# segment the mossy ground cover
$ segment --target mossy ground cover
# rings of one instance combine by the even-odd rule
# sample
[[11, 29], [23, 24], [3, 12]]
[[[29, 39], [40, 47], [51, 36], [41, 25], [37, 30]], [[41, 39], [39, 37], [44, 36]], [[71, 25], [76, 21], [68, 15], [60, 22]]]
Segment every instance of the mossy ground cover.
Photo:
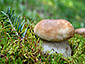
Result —
[[[67, 58], [62, 56], [62, 54], [55, 53], [51, 54], [49, 54], [50, 50], [48, 53], [44, 54], [43, 50], [42, 52], [43, 47], [42, 49], [42, 44], [43, 44], [41, 39], [37, 36], [34, 34], [33, 29], [35, 25], [34, 22], [34, 20], [30, 18], [27, 18], [23, 17], [25, 18], [19, 17], [18, 18], [12, 15], [13, 11], [9, 8], [7, 12], [8, 13], [2, 12], [1, 16], [0, 29], [0, 64], [7, 64], [5, 63], [10, 64], [51, 64], [49, 63], [54, 64], [83, 64], [85, 63], [84, 59], [85, 61], [85, 40], [84, 36], [79, 35], [75, 34], [73, 38], [69, 39], [69, 44], [72, 50], [72, 54], [69, 58], [68, 56]], [[17, 22], [21, 22], [19, 23], [15, 23], [15, 19], [17, 18]], [[29, 23], [28, 21], [29, 19]], [[23, 24], [25, 23], [25, 25]], [[24, 25], [24, 28], [23, 26]]]
[[[7, 32], [3, 32], [3, 34], [0, 33], [0, 63], [6, 64], [4, 63], [13, 64], [21, 64], [25, 63], [23, 64], [28, 63], [26, 64], [32, 63], [30, 64], [36, 63], [40, 64], [43, 63], [50, 64], [48, 63], [56, 64], [54, 63], [59, 64], [65, 64], [63, 63], [72, 64], [83, 64], [85, 63], [84, 59], [85, 61], [85, 49], [84, 51], [85, 47], [85, 38], [83, 36], [75, 34], [75, 36], [69, 40], [69, 43], [72, 49], [72, 56], [66, 58], [61, 55], [63, 54], [57, 54], [59, 53], [55, 54], [48, 54], [50, 53], [43, 54], [42, 47], [41, 48], [42, 42], [40, 39], [41, 38], [36, 38], [35, 34], [34, 36], [33, 28], [29, 29], [28, 30], [26, 36], [22, 41], [18, 38], [17, 40], [16, 40], [11, 37], [7, 37], [9, 36], [5, 33]], [[32, 32], [29, 31], [32, 30]]]
[[[39, 37], [35, 35], [33, 31], [35, 24], [41, 20], [42, 19], [57, 19], [62, 18], [70, 21], [74, 27], [75, 28], [85, 27], [84, 16], [85, 9], [84, 4], [84, 0], [79, 1], [73, 0], [54, 0], [48, 0], [50, 1], [44, 0], [25, 0], [6, 0], [0, 0], [0, 64], [84, 64], [85, 62], [85, 37], [81, 35], [75, 34], [74, 37], [68, 40], [69, 42], [69, 44], [72, 50], [72, 53], [70, 57], [63, 57], [62, 54], [55, 53], [51, 54], [49, 54], [50, 50], [48, 53], [44, 54], [42, 46], [42, 41]], [[14, 11], [4, 12], [7, 10], [5, 9], [9, 7], [10, 6], [14, 8], [11, 8], [15, 10], [15, 14]], [[2, 11], [4, 10], [3, 14], [1, 14], [1, 10]], [[8, 17], [4, 14], [6, 13], [9, 17]], [[12, 24], [9, 23], [10, 19]], [[12, 13], [14, 13], [15, 16], [14, 17]], [[20, 13], [21, 15], [21, 16], [19, 15]], [[19, 34], [16, 34], [17, 33]]]

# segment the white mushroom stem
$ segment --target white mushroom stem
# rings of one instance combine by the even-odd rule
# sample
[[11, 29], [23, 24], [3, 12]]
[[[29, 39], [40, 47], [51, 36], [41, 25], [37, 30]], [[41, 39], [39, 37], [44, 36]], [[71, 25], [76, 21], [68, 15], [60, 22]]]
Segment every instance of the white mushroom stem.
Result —
[[59, 42], [53, 42], [43, 41], [43, 45], [42, 46], [44, 49], [43, 50], [45, 54], [47, 51], [53, 50], [49, 53], [51, 54], [57, 52], [58, 53], [62, 53], [64, 57], [72, 56], [71, 55], [71, 49], [67, 41], [63, 41], [58, 43]]

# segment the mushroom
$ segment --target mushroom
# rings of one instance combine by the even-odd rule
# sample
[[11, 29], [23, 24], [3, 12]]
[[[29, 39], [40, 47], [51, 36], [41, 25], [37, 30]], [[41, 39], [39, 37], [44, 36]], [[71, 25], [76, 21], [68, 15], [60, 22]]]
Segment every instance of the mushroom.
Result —
[[75, 32], [77, 34], [79, 34], [85, 36], [85, 28], [78, 28], [80, 29], [76, 29]]
[[71, 55], [71, 49], [69, 45], [67, 40], [75, 35], [74, 34], [75, 31], [71, 23], [66, 20], [62, 19], [56, 19], [58, 20], [50, 19], [44, 19], [46, 20], [42, 20], [38, 23], [36, 25], [34, 28], [34, 31], [35, 35], [36, 35], [43, 39], [43, 43], [42, 47], [44, 48], [43, 51], [45, 52], [49, 50], [49, 51], [53, 49], [53, 52], [49, 52], [52, 53], [54, 52], [61, 53], [66, 57]]

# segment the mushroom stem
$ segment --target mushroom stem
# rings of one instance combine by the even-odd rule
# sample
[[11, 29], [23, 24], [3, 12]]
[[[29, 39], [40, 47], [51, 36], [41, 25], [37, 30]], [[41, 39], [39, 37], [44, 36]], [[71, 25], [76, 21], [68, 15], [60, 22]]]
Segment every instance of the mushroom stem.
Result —
[[64, 57], [71, 56], [71, 49], [68, 43], [68, 41], [57, 42], [53, 42], [45, 41], [43, 39], [43, 45], [42, 46], [44, 49], [43, 50], [45, 54], [47, 50], [48, 51], [53, 50], [49, 53], [51, 54], [57, 52], [58, 53], [62, 53]]

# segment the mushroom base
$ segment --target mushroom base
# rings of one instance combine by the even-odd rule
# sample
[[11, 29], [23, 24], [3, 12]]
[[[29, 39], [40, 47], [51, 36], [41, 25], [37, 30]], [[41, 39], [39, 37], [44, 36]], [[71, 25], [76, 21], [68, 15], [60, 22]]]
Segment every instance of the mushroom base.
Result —
[[71, 49], [67, 41], [59, 42], [60, 43], [56, 42], [53, 42], [43, 41], [43, 45], [42, 46], [44, 49], [43, 50], [45, 54], [46, 52], [52, 50], [50, 53], [50, 54], [58, 52], [56, 53], [62, 53], [64, 57], [72, 56], [71, 55]]

